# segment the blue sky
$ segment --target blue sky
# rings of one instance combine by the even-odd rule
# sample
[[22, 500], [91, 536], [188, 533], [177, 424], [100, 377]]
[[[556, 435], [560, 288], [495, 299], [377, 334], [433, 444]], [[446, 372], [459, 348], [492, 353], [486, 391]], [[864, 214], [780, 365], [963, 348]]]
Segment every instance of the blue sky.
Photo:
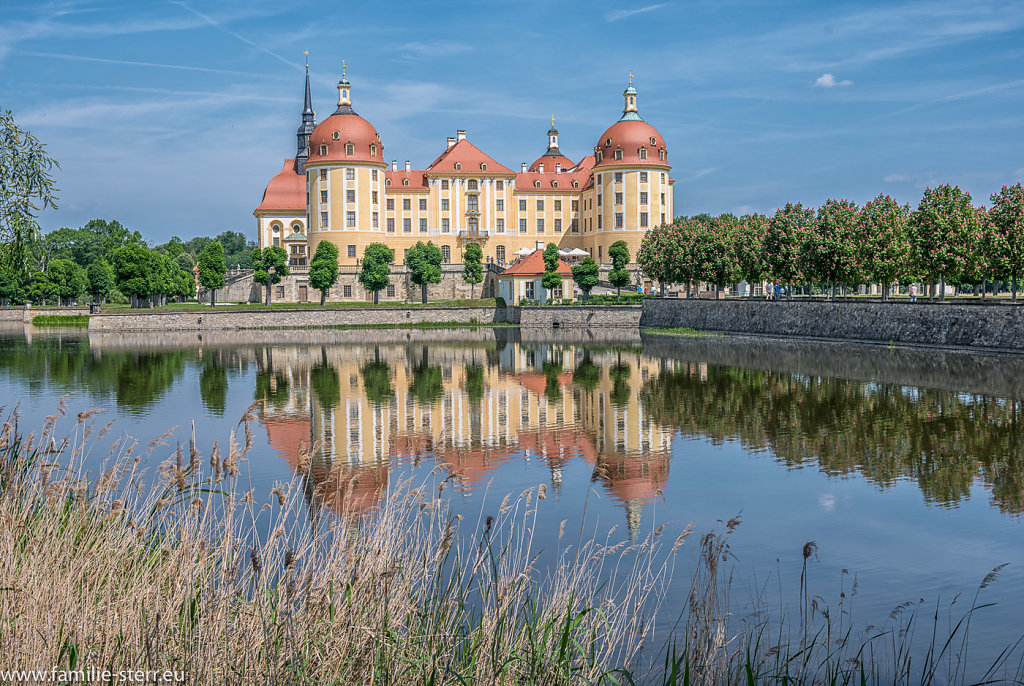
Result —
[[386, 2], [28, 2], [4, 0], [0, 23], [0, 105], [43, 140], [59, 163], [60, 208], [40, 218], [45, 229], [80, 225], [92, 218], [119, 219], [154, 242], [233, 229], [254, 233], [253, 215], [266, 183], [294, 151], [302, 95], [303, 51], [308, 49], [318, 120], [333, 112], [342, 58], [348, 63], [355, 109], [381, 131], [386, 157], [423, 169], [443, 148], [445, 138], [465, 128], [471, 141], [510, 168], [543, 153], [551, 115], [557, 116], [563, 153], [579, 160], [621, 113], [627, 70], [633, 69], [641, 113], [668, 141], [677, 214], [771, 211], [791, 200], [816, 206], [831, 196], [864, 202], [882, 191], [913, 205], [926, 185], [957, 182], [981, 202], [1003, 185], [1024, 179], [1024, 0], [896, 2], [770, 2], [763, 0], [641, 2]]

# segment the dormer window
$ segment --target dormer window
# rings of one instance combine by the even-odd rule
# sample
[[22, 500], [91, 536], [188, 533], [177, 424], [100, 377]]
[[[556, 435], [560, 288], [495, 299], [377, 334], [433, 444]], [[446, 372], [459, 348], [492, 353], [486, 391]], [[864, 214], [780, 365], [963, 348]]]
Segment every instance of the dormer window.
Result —
[[347, 156], [351, 156], [355, 154], [355, 148], [353, 144], [351, 143], [347, 143], [345, 149], [346, 154]]
[[339, 131], [333, 131], [332, 135], [332, 139], [336, 141], [340, 139], [340, 135]]
[[403, 186], [409, 186], [409, 180], [407, 179], [403, 179]]
[[482, 163], [480, 164], [480, 168], [482, 171], [486, 171], [487, 169], [487, 165], [486, 163]]
[[377, 146], [375, 145], [371, 145], [370, 148], [370, 156], [372, 157], [376, 157], [377, 153]]
[[456, 162], [454, 166], [457, 171], [461, 171], [462, 167], [462, 165], [460, 162]]
[[574, 189], [578, 189], [579, 187], [579, 183], [578, 181], [574, 181], [572, 182], [572, 186]]
[[540, 188], [541, 186], [541, 182], [538, 180], [534, 182], [535, 189], [536, 188]]
[[666, 152], [664, 148], [660, 148], [662, 149], [659, 149], [659, 158], [661, 161], [665, 161], [666, 157]]
[[611, 142], [611, 138], [606, 138], [605, 145], [606, 147], [610, 147], [612, 140]]
[[386, 179], [386, 186], [391, 186], [392, 182], [390, 178]]
[[598, 151], [596, 157], [597, 162], [599, 162], [603, 161], [603, 153], [600, 151]]
[[623, 158], [623, 152], [621, 148], [617, 148], [614, 153], [614, 159], [617, 160], [622, 160]]
[[558, 187], [558, 183], [557, 181], [553, 181], [552, 183], [552, 187], [557, 189]]
[[652, 146], [656, 146], [656, 139], [655, 137], [651, 137], [650, 139], [650, 143]]
[[639, 149], [639, 157], [642, 161], [647, 159], [647, 152], [646, 148], [643, 147]]
[[325, 144], [321, 144], [320, 147], [319, 152], [320, 156], [326, 156], [328, 151], [328, 146]]

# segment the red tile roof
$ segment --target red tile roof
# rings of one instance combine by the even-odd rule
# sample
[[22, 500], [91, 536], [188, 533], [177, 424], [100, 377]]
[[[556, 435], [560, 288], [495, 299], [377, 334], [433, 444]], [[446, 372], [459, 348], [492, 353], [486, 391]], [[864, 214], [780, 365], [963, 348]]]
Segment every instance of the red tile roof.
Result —
[[[424, 171], [420, 170], [415, 170], [407, 172], [403, 170], [395, 171], [385, 170], [385, 179], [390, 181], [389, 191], [402, 190], [412, 190], [427, 191], [427, 179]], [[408, 180], [408, 185], [403, 184], [404, 180]]]
[[[505, 269], [502, 275], [542, 275], [545, 271], [545, 267], [543, 257], [543, 250], [538, 249], [529, 255], [515, 262]], [[565, 261], [560, 259], [558, 268], [555, 273], [566, 275], [571, 275], [571, 269]]]
[[563, 171], [573, 168], [575, 165], [571, 160], [563, 155], [550, 155], [546, 154], [535, 160], [529, 168], [529, 171], [538, 171], [539, 165], [543, 164], [546, 172], [554, 173], [556, 164], [560, 164]]
[[[596, 166], [623, 165], [641, 165], [668, 168], [668, 163], [659, 159], [659, 151], [666, 150], [665, 143], [660, 134], [654, 127], [644, 121], [630, 120], [616, 122], [603, 133], [596, 146], [602, 154], [603, 160]], [[617, 149], [622, 149], [622, 159], [617, 161], [613, 155]], [[640, 148], [646, 149], [646, 159], [640, 159]]]
[[295, 173], [295, 159], [286, 159], [282, 170], [270, 180], [265, 190], [261, 204], [257, 207], [257, 211], [270, 211], [291, 212], [305, 214], [306, 210], [306, 175]]
[[[515, 190], [526, 192], [578, 192], [582, 190], [588, 185], [590, 174], [586, 171], [578, 173], [565, 173], [558, 174], [545, 168], [545, 173], [533, 172], [517, 173], [515, 181]], [[573, 186], [574, 181], [579, 185]]]
[[[478, 148], [464, 138], [443, 152], [435, 161], [428, 166], [427, 171], [434, 175], [467, 173], [478, 174], [512, 174], [512, 171], [484, 153]], [[456, 169], [455, 163], [461, 163], [461, 169]], [[486, 164], [486, 169], [481, 169], [481, 164]]]

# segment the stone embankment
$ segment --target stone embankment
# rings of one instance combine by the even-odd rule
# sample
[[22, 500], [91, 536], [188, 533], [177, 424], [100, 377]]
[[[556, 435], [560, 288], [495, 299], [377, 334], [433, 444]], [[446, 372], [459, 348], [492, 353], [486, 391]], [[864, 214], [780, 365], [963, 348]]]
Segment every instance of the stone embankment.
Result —
[[58, 315], [62, 316], [73, 315], [88, 315], [90, 311], [88, 307], [34, 307], [30, 305], [18, 306], [0, 307], [0, 321], [9, 322], [16, 322], [31, 323], [36, 316], [49, 315]]
[[1024, 307], [1005, 305], [982, 306], [950, 303], [860, 302], [733, 300], [661, 299], [646, 299], [640, 325], [645, 328], [664, 328], [683, 327], [706, 331], [763, 336], [795, 337], [889, 344], [1024, 351]]

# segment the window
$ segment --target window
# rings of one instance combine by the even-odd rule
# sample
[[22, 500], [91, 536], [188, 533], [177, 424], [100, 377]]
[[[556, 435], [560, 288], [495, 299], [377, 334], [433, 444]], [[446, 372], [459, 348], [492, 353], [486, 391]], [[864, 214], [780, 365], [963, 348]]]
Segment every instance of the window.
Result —
[[446, 198], [441, 200], [441, 210], [444, 211], [449, 211], [449, 199], [446, 199]]
[[302, 228], [301, 224], [297, 223], [296, 223], [292, 225], [293, 232], [300, 233], [302, 232]]
[[623, 213], [616, 213], [615, 224], [615, 228], [623, 228]]
[[343, 288], [343, 296], [346, 298], [351, 298], [352, 296], [352, 286], [350, 285], [344, 285]]
[[354, 168], [345, 168], [345, 176], [346, 180], [355, 180], [356, 176]]
[[455, 168], [455, 170], [459, 171], [462, 169], [462, 165], [460, 162], [456, 162], [454, 166]]
[[621, 183], [623, 180], [623, 172], [615, 172], [614, 175], [614, 181], [617, 183]]
[[378, 179], [378, 171], [376, 170], [372, 170], [371, 173], [371, 177], [372, 181], [377, 181]]
[[478, 196], [474, 194], [468, 194], [467, 197], [467, 211], [471, 212], [475, 212], [479, 210], [478, 203]]
[[332, 132], [332, 139], [336, 141], [340, 139], [340, 135], [339, 131], [336, 130]]
[[519, 201], [519, 211], [522, 212], [526, 212], [527, 210], [527, 202], [524, 198]]
[[500, 212], [504, 211], [504, 200], [502, 199], [497, 199], [496, 202], [496, 211]]
[[487, 165], [486, 163], [482, 163], [480, 164], [480, 168], [482, 171], [486, 171], [487, 169]]
[[328, 213], [326, 212], [321, 212], [321, 227], [327, 228], [328, 224]]
[[450, 231], [450, 222], [449, 218], [442, 218], [441, 222], [442, 232], [446, 233]]
[[560, 233], [562, 230], [562, 220], [557, 218], [554, 221], [554, 229], [555, 233]]
[[386, 208], [388, 211], [392, 211], [395, 209], [395, 205], [394, 200], [393, 198], [387, 198], [386, 201]]
[[445, 245], [441, 247], [442, 259], [444, 263], [449, 263], [451, 258], [451, 250], [449, 245]]
[[570, 231], [573, 233], [578, 233], [578, 220], [574, 219], [572, 219], [570, 225]]
[[648, 227], [648, 212], [640, 212], [640, 227]]
[[391, 298], [395, 297], [395, 288], [394, 284], [389, 284], [386, 291], [387, 297], [391, 297]]
[[277, 286], [276, 288], [276, 292], [275, 296], [278, 298], [284, 298], [285, 296], [285, 290], [284, 286]]
[[372, 212], [372, 228], [379, 228], [379, 217], [378, 212]]
[[665, 173], [661, 173], [660, 176], [660, 180], [662, 184], [664, 184], [666, 179], [666, 177]]
[[647, 152], [646, 148], [641, 147], [639, 151], [639, 157], [642, 161], [647, 159]]
[[441, 189], [444, 190], [448, 190], [449, 188], [449, 182], [446, 178], [441, 181]]
[[356, 200], [356, 194], [355, 190], [346, 190], [346, 202], [350, 203], [354, 203]]
[[403, 261], [406, 262], [407, 262], [407, 257], [409, 250], [409, 248], [405, 248], [403, 252]]
[[346, 227], [356, 227], [356, 211], [348, 211], [346, 214]]
[[578, 212], [579, 210], [579, 202], [578, 200], [575, 200], [571, 201], [571, 211], [574, 212]]
[[386, 223], [387, 228], [387, 232], [393, 233], [395, 230], [395, 222], [394, 218], [387, 218]]
[[599, 214], [598, 213], [597, 220], [597, 229], [600, 230], [602, 229], [603, 219], [603, 215]]
[[535, 299], [535, 282], [529, 281], [524, 284], [525, 287], [524, 292], [524, 297], [527, 299]]
[[541, 182], [538, 180], [534, 182], [534, 187], [539, 189], [540, 187], [541, 189]]
[[639, 179], [640, 183], [647, 183], [648, 181], [648, 172], [640, 172], [640, 176]]
[[603, 200], [601, 195], [598, 195], [597, 198], [597, 203], [598, 207], [601, 207], [603, 203]]
[[661, 213], [660, 221], [663, 226], [665, 223], [665, 213]]
[[355, 154], [355, 148], [353, 144], [349, 143], [347, 143], [345, 149], [347, 157]]
[[620, 149], [616, 149], [614, 153], [614, 159], [617, 160], [622, 160], [623, 158], [623, 152], [621, 148]]
[[273, 243], [274, 247], [280, 247], [281, 240], [280, 237], [276, 236], [273, 239]]
[[323, 203], [327, 203], [328, 201], [328, 192], [325, 190], [321, 190], [320, 193], [320, 202]]
[[392, 182], [390, 178], [386, 178], [385, 183], [386, 186], [390, 187], [392, 184]]
[[403, 233], [411, 233], [411, 218], [403, 218]]
[[377, 149], [375, 145], [371, 145], [370, 148], [370, 156], [372, 157], [376, 157]]
[[495, 186], [496, 190], [500, 190], [498, 191], [504, 190], [504, 181], [502, 180], [496, 180], [495, 182]]
[[602, 252], [602, 246], [598, 246], [599, 262], [602, 261], [603, 257]]
[[371, 194], [371, 199], [373, 204], [377, 204], [378, 202], [378, 191], [372, 191]]
[[527, 231], [527, 221], [525, 218], [521, 218], [519, 222], [519, 229], [520, 233], [526, 233]]
[[640, 195], [640, 204], [644, 205], [648, 204], [648, 193], [646, 192], [641, 192]]
[[411, 209], [411, 199], [409, 198], [404, 198], [402, 203], [403, 207], [403, 211], [410, 211]]
[[427, 200], [426, 198], [423, 198], [419, 199], [419, 210], [422, 211], [426, 211], [427, 209]]
[[319, 176], [320, 180], [325, 181], [327, 180], [327, 169], [320, 169], [319, 172]]
[[497, 246], [496, 251], [496, 258], [498, 261], [500, 263], [504, 262], [506, 253], [505, 246]]
[[572, 183], [572, 187], [575, 189], [578, 189], [579, 187], [579, 182], [574, 180]]
[[665, 204], [665, 195], [666, 194], [662, 193], [660, 195], [660, 200], [661, 204]]
[[623, 193], [621, 192], [616, 192], [615, 195], [615, 204], [618, 205], [622, 205], [623, 203]]
[[562, 203], [561, 200], [555, 200], [554, 203], [554, 209], [557, 213], [557, 211], [561, 211], [562, 207]]
[[422, 234], [427, 232], [427, 219], [422, 217], [419, 221], [419, 230]]
[[405, 179], [403, 179], [402, 184], [403, 182], [403, 186], [409, 186], [409, 179], [407, 178]]
[[356, 257], [356, 246], [353, 244], [349, 244], [347, 247], [347, 255], [350, 259]]
[[468, 225], [467, 227], [470, 232], [474, 233], [478, 232], [479, 226], [479, 222], [477, 218], [469, 218], [468, 221]]
[[544, 219], [539, 217], [536, 221], [536, 228], [538, 234], [544, 233]]
[[328, 146], [325, 144], [321, 144], [319, 150], [320, 157], [321, 156], [326, 156], [327, 154]]
[[504, 233], [505, 229], [504, 220], [503, 218], [496, 218], [496, 231], [499, 233]]
[[478, 184], [477, 180], [473, 179], [469, 179], [467, 182], [467, 190], [478, 190]]
[[544, 199], [540, 199], [536, 201], [536, 208], [538, 212], [543, 212], [544, 210]]

